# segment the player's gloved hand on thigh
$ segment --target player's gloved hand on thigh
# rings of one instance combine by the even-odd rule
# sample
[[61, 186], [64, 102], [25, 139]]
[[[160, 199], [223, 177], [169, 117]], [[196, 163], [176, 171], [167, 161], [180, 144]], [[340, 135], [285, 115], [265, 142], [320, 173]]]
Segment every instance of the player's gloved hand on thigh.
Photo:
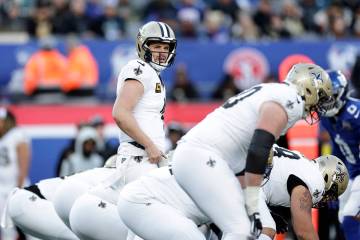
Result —
[[278, 214], [272, 211], [270, 211], [272, 217], [276, 224], [276, 230], [277, 234], [284, 233], [288, 232], [288, 223], [285, 218]]
[[251, 228], [251, 234], [254, 238], [258, 238], [259, 237], [261, 233], [263, 228], [262, 225], [260, 218], [260, 214], [257, 212], [256, 212], [249, 216], [250, 220]]

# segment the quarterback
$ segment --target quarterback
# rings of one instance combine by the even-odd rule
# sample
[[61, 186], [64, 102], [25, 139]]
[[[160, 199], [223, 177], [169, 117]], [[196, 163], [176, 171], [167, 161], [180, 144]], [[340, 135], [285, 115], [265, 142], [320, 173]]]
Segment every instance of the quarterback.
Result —
[[[164, 116], [166, 101], [166, 89], [160, 73], [174, 62], [177, 42], [173, 31], [166, 23], [151, 21], [142, 26], [139, 30], [136, 41], [136, 48], [139, 58], [129, 61], [122, 69], [118, 77], [117, 88], [117, 96], [114, 104], [112, 113], [114, 119], [121, 131], [119, 137], [120, 145], [118, 149], [117, 167], [118, 171], [108, 178], [105, 184], [99, 186], [93, 194], [98, 195], [109, 201], [114, 198], [112, 194], [116, 194], [115, 189], [141, 176], [150, 170], [167, 164], [166, 158], [164, 154], [165, 150], [165, 143]], [[78, 189], [83, 187], [66, 180], [59, 188], [55, 196], [54, 205], [58, 214], [65, 223], [70, 227], [69, 217], [72, 206], [78, 196], [80, 196]], [[116, 195], [114, 204], [118, 198]]]

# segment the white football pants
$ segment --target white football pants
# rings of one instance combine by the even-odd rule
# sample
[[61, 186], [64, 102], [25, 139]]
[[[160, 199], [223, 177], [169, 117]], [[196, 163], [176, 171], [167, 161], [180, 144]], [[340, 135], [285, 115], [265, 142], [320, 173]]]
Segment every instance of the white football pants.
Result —
[[182, 143], [177, 148], [174, 153], [172, 161], [172, 168], [174, 176], [179, 184], [195, 202], [200, 209], [224, 232], [223, 240], [238, 240], [246, 239], [250, 234], [250, 222], [246, 211], [242, 188], [233, 172], [225, 161], [215, 154], [207, 150], [189, 145], [188, 143]]
[[58, 215], [65, 224], [70, 227], [69, 217], [71, 209], [76, 199], [88, 191], [92, 187], [97, 185], [114, 173], [115, 169], [113, 168], [97, 168], [85, 171], [71, 176], [65, 179], [58, 188], [54, 196], [53, 202], [55, 210]]
[[23, 189], [18, 189], [10, 198], [8, 204], [8, 213], [15, 225], [21, 228], [25, 233], [41, 239], [68, 240], [77, 240], [78, 238], [74, 234], [61, 220], [57, 215], [51, 202], [45, 199], [42, 199], [30, 191]]
[[127, 228], [122, 222], [118, 214], [116, 205], [111, 203], [96, 196], [91, 194], [85, 194], [77, 199], [74, 204], [71, 210], [70, 216], [70, 220], [71, 228], [76, 235], [83, 240], [126, 240], [127, 236]]
[[150, 203], [146, 204], [129, 202], [119, 197], [118, 207], [119, 215], [127, 227], [138, 236], [147, 240], [205, 240], [205, 236], [199, 231], [195, 223], [191, 220], [187, 218], [179, 211], [167, 205], [157, 202]]

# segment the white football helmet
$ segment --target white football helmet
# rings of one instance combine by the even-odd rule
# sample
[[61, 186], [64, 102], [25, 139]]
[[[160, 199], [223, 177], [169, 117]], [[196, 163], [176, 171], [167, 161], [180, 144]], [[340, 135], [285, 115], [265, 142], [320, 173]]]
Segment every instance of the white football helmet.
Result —
[[303, 63], [299, 63], [294, 65], [289, 72], [285, 80], [285, 82], [295, 85], [297, 89], [299, 94], [303, 99], [305, 103], [305, 117], [310, 114], [311, 118], [311, 121], [318, 120], [318, 116], [313, 115], [316, 113], [319, 115], [324, 115], [333, 105], [332, 85], [328, 75], [320, 66], [313, 64]]
[[[174, 61], [176, 53], [177, 40], [173, 31], [169, 25], [165, 23], [161, 22], [152, 21], [147, 23], [140, 28], [137, 36], [136, 45], [137, 51], [139, 58], [146, 62], [148, 62], [155, 70], [159, 72], [170, 66]], [[169, 43], [169, 55], [164, 64], [158, 62], [154, 62], [152, 57], [153, 53], [149, 48], [149, 44], [153, 42]]]
[[331, 155], [325, 155], [319, 157], [314, 160], [319, 164], [319, 169], [323, 176], [325, 185], [325, 192], [321, 201], [323, 203], [328, 201], [337, 199], [346, 189], [348, 184], [349, 178], [348, 170], [345, 165], [340, 159], [335, 156]]

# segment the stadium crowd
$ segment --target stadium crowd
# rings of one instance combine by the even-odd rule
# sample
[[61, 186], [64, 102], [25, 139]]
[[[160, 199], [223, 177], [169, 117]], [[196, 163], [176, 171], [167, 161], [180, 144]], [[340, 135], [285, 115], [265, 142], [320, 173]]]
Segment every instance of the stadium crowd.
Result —
[[27, 32], [30, 37], [39, 38], [50, 34], [59, 35], [75, 34], [87, 38], [103, 38], [109, 40], [132, 39], [140, 25], [150, 20], [166, 22], [172, 27], [179, 38], [196, 39], [224, 42], [234, 40], [255, 41], [259, 40], [294, 39], [310, 39], [319, 37], [334, 38], [360, 37], [360, 5], [358, 1], [352, 0], [284, 0], [280, 1], [274, 0], [153, 0], [149, 1], [141, 0], [79, 0], [75, 1], [63, 0], [26, 0], [1, 0], [0, 5], [0, 31], [18, 31]]

